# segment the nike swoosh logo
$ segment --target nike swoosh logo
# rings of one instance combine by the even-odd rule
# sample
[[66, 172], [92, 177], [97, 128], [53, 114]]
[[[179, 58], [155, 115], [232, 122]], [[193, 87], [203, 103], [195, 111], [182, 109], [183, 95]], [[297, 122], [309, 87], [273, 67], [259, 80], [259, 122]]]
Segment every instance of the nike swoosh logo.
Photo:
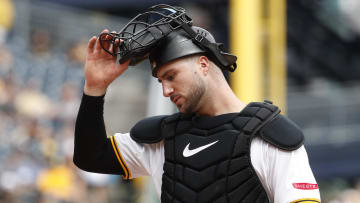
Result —
[[183, 152], [183, 156], [185, 157], [189, 157], [194, 155], [207, 148], [217, 143], [218, 141], [218, 140], [216, 141], [211, 143], [197, 148], [191, 150], [189, 149], [190, 143], [186, 146]]

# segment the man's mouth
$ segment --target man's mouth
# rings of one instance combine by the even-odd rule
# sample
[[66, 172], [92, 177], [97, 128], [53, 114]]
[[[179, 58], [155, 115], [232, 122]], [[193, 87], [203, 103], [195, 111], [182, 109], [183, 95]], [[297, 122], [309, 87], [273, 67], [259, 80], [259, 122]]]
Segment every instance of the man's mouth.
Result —
[[177, 103], [177, 101], [181, 98], [179, 97], [181, 96], [177, 95], [173, 97], [171, 97], [172, 102], [175, 104]]

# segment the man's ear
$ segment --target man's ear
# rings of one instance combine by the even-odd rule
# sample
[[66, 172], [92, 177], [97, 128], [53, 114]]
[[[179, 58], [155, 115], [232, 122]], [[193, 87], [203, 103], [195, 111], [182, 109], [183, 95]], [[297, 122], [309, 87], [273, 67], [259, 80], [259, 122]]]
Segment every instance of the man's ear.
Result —
[[208, 58], [205, 56], [200, 56], [198, 59], [198, 63], [200, 66], [201, 73], [205, 76], [208, 74], [210, 66], [210, 62]]

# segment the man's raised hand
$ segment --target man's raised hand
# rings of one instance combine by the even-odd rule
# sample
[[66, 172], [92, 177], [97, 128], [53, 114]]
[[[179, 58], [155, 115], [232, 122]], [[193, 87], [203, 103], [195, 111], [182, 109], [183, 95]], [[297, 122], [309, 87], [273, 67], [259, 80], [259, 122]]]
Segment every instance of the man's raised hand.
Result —
[[[106, 52], [104, 48], [112, 52], [113, 45], [107, 41], [112, 36], [106, 35], [103, 44], [103, 48], [101, 47], [99, 37], [95, 37], [90, 38], [88, 45], [87, 59], [86, 60], [84, 74], [85, 72], [85, 82], [84, 93], [91, 96], [101, 96], [105, 94], [107, 88], [111, 83], [114, 80], [122, 74], [128, 67], [129, 61], [122, 64], [117, 63], [116, 57]], [[108, 33], [109, 31], [105, 29], [102, 33]], [[120, 41], [115, 42], [120, 44]]]

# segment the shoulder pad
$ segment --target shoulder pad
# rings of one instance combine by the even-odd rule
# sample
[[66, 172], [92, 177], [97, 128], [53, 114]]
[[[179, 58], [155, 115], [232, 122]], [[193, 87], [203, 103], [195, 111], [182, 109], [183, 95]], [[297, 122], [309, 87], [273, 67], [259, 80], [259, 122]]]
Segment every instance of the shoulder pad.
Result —
[[297, 149], [302, 146], [302, 145], [304, 141], [304, 136], [301, 129], [292, 121], [286, 117], [280, 114], [277, 116], [272, 120], [267, 123], [259, 132], [260, 136], [266, 141], [271, 144], [281, 149], [289, 151]]
[[163, 138], [161, 132], [161, 126], [163, 119], [167, 118], [169, 116], [163, 115], [161, 116], [157, 116], [146, 118], [142, 120], [135, 124], [133, 128], [130, 131], [130, 135], [133, 140], [139, 143], [143, 143], [148, 144], [160, 142]]

